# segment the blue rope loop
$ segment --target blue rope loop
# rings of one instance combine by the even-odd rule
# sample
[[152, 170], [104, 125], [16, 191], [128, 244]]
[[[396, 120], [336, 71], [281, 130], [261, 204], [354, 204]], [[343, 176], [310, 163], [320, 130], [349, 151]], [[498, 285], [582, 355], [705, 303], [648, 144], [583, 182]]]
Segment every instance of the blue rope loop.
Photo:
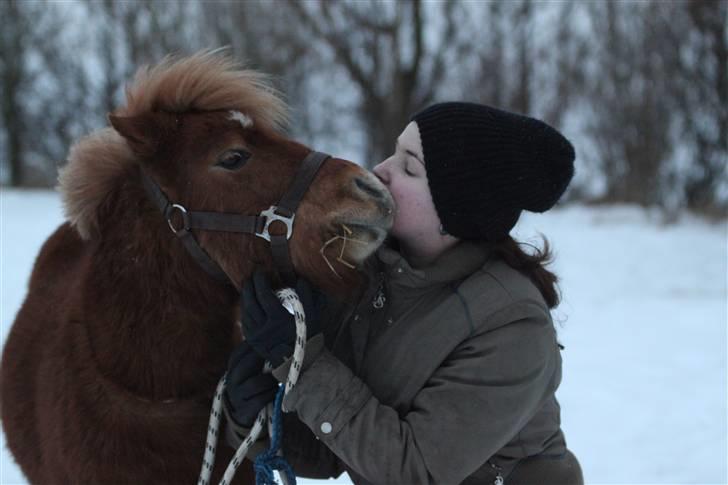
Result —
[[275, 398], [272, 419], [272, 430], [271, 443], [269, 449], [257, 456], [254, 462], [254, 468], [256, 475], [256, 485], [277, 485], [273, 472], [275, 470], [285, 474], [290, 484], [295, 485], [296, 481], [295, 473], [290, 465], [283, 456], [278, 456], [278, 453], [282, 439], [282, 402], [284, 394], [284, 386], [280, 386]]

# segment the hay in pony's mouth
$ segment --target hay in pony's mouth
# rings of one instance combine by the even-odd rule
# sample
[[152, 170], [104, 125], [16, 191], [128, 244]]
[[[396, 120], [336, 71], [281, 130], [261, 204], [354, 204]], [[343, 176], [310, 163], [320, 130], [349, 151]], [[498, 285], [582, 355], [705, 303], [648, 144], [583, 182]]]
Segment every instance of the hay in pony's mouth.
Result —
[[320, 253], [329, 268], [337, 277], [342, 278], [340, 274], [335, 270], [334, 266], [326, 253], [326, 249], [337, 241], [341, 241], [341, 245], [333, 260], [341, 264], [350, 269], [355, 269], [358, 261], [351, 261], [352, 257], [351, 253], [367, 256], [382, 242], [387, 232], [380, 228], [369, 226], [361, 226], [357, 224], [353, 225], [357, 230], [372, 238], [367, 240], [358, 238], [358, 234], [348, 224], [340, 223], [341, 233], [336, 235], [325, 242], [320, 249]]

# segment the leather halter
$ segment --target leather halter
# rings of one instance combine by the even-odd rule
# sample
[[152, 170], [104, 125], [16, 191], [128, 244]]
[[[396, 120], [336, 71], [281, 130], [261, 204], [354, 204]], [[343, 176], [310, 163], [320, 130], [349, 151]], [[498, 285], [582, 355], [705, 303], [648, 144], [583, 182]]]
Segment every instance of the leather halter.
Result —
[[[253, 234], [270, 242], [274, 266], [284, 284], [290, 286], [295, 285], [296, 278], [289, 250], [288, 241], [292, 236], [296, 210], [322, 164], [330, 155], [324, 153], [312, 151], [303, 161], [297, 172], [291, 185], [278, 204], [274, 205], [255, 216], [215, 212], [190, 211], [181, 204], [171, 203], [160, 188], [147, 174], [142, 171], [143, 185], [148, 195], [161, 211], [171, 230], [182, 242], [193, 257], [207, 273], [222, 282], [230, 282], [229, 277], [199, 244], [190, 229]], [[286, 225], [286, 233], [279, 235], [270, 234], [269, 226], [277, 220]], [[182, 226], [175, 225], [172, 218], [176, 211], [181, 216]]]

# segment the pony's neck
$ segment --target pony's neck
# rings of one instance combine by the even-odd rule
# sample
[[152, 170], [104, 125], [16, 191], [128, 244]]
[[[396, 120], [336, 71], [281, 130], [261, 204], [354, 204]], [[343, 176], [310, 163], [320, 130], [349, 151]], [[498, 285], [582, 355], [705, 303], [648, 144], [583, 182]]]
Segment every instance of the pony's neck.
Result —
[[[227, 357], [236, 340], [236, 291], [214, 280], [198, 267], [150, 204], [143, 201], [135, 205], [125, 201], [126, 210], [113, 213], [114, 223], [95, 244], [89, 275], [84, 292], [84, 319], [96, 365], [104, 376], [142, 398], [154, 400], [178, 399], [209, 391], [225, 370]], [[129, 207], [140, 207], [139, 214], [130, 214]]]

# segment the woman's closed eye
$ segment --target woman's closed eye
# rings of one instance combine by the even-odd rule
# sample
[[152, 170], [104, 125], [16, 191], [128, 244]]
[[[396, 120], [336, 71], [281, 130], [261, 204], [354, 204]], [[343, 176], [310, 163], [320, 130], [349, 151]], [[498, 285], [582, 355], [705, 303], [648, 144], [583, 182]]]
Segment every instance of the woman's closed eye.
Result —
[[416, 157], [412, 154], [408, 152], [406, 156], [403, 161], [403, 167], [405, 172], [408, 176], [417, 177], [420, 173], [419, 168], [416, 164], [420, 163]]

